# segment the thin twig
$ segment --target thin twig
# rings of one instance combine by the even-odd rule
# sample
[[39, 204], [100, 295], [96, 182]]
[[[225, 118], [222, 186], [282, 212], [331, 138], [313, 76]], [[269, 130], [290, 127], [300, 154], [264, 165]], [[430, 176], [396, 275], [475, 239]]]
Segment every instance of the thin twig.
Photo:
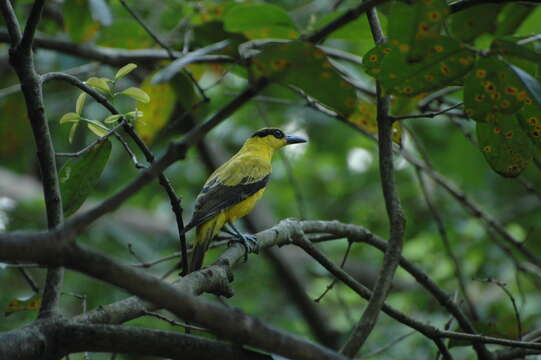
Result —
[[407, 119], [428, 118], [433, 118], [439, 115], [444, 114], [450, 111], [463, 105], [463, 103], [461, 102], [437, 112], [419, 114], [415, 115], [410, 115], [394, 117], [390, 117], [393, 121], [397, 121]]
[[124, 123], [127, 121], [123, 117], [119, 122], [114, 128], [110, 129], [108, 133], [98, 138], [86, 146], [82, 149], [76, 152], [72, 153], [58, 153], [54, 154], [58, 157], [78, 157], [84, 154], [94, 148], [98, 144], [102, 143], [112, 135], [123, 127]]
[[387, 344], [378, 349], [376, 349], [373, 351], [365, 355], [358, 358], [359, 360], [363, 360], [371, 358], [377, 355], [379, 355], [383, 353], [392, 347], [415, 333], [417, 332], [415, 331], [411, 331], [393, 340]]
[[[338, 279], [334, 278], [333, 279], [326, 287], [326, 288], [322, 294], [314, 300], [315, 302], [319, 303], [328, 292], [333, 288], [337, 281], [337, 280]], [[340, 264], [340, 268], [344, 269], [343, 268], [351, 250], [352, 243], [353, 242], [348, 240], [348, 245], [344, 254], [344, 255]]]
[[31, 288], [36, 294], [40, 292], [40, 290], [38, 286], [35, 281], [30, 274], [26, 271], [26, 267], [18, 267], [17, 269]]
[[120, 2], [123, 6], [129, 13], [137, 22], [158, 45], [164, 49], [167, 53], [170, 59], [173, 60], [176, 58], [169, 46], [168, 46], [163, 42], [161, 40], [145, 23], [138, 15], [135, 11], [130, 8], [124, 0], [120, 0]]
[[176, 321], [168, 318], [156, 312], [146, 311], [142, 313], [146, 316], [148, 316], [156, 318], [166, 322], [171, 325], [181, 327], [195, 331], [199, 331], [208, 332], [209, 330], [204, 328]]
[[485, 279], [477, 279], [480, 281], [492, 283], [498, 286], [507, 296], [510, 300], [512, 304], [514, 310], [514, 314], [516, 319], [517, 327], [517, 339], [520, 340], [522, 339], [522, 324], [519, 311], [514, 298], [510, 291], [507, 289], [506, 284], [496, 279], [491, 278], [487, 278]]

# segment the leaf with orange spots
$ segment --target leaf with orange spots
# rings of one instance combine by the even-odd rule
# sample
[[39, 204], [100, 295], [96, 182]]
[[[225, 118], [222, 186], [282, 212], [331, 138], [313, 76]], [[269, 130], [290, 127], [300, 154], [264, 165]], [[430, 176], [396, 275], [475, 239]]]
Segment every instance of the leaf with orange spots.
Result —
[[149, 95], [152, 101], [138, 104], [138, 108], [144, 115], [135, 121], [135, 128], [140, 137], [148, 144], [152, 142], [157, 133], [164, 127], [173, 111], [175, 105], [176, 97], [175, 91], [170, 83], [151, 84], [154, 73], [144, 80], [140, 88]]
[[519, 69], [508, 64], [496, 57], [490, 56], [479, 59], [475, 67], [468, 76], [465, 81], [464, 88], [464, 100], [465, 112], [469, 117], [482, 122], [492, 122], [493, 114], [497, 112], [508, 114], [515, 114], [525, 103], [532, 102], [536, 96], [541, 104], [541, 95], [532, 95], [532, 93], [541, 93], [538, 82], [526, 73]]
[[272, 43], [263, 47], [263, 51], [252, 58], [252, 68], [255, 75], [262, 75], [282, 84], [293, 85], [301, 89], [308, 95], [346, 118], [356, 110], [357, 97], [355, 88], [343, 78], [330, 62], [324, 52], [310, 43], [298, 41], [283, 43]]
[[495, 29], [498, 22], [498, 15], [504, 5], [502, 4], [482, 4], [454, 13], [449, 16], [448, 27], [454, 38], [466, 42], [470, 42], [483, 33], [492, 33]]
[[525, 104], [522, 108], [516, 115], [519, 122], [523, 129], [527, 134], [537, 148], [541, 148], [541, 108], [537, 104], [531, 103], [533, 104]]
[[279, 39], [294, 39], [298, 37], [299, 33], [295, 23], [284, 9], [278, 6], [267, 3], [243, 3], [232, 7], [225, 13], [224, 20], [224, 27], [226, 31], [233, 32], [242, 33], [250, 39], [272, 38]]
[[[452, 83], [467, 73], [473, 64], [475, 56], [467, 49], [461, 47], [459, 43], [449, 38], [441, 37], [431, 45], [430, 51], [423, 61], [412, 64], [407, 60], [408, 46], [400, 43], [396, 40], [390, 40], [393, 46], [392, 51], [383, 58], [381, 65], [381, 70], [376, 77], [388, 94], [407, 96], [415, 96], [422, 93], [437, 90]], [[383, 43], [382, 47], [387, 46]]]
[[391, 44], [392, 43], [388, 41], [378, 46], [374, 47], [363, 56], [363, 66], [366, 70], [367, 74], [376, 78], [378, 78], [381, 71], [381, 65], [383, 60], [385, 56], [391, 53], [396, 48]]
[[431, 51], [432, 44], [440, 38], [440, 33], [444, 20], [449, 13], [449, 8], [445, 0], [419, 0], [412, 4], [408, 4], [398, 1], [394, 2], [391, 10], [392, 16], [389, 17], [389, 39], [397, 42], [408, 48], [407, 55], [408, 63], [421, 61], [427, 57]]
[[498, 113], [494, 113], [491, 123], [477, 123], [477, 135], [480, 148], [487, 161], [494, 171], [505, 177], [515, 177], [519, 175], [529, 163], [532, 157], [532, 145], [530, 140], [519, 124], [515, 116]]
[[5, 313], [4, 313], [6, 317], [10, 315], [15, 312], [32, 310], [31, 311], [37, 310], [40, 308], [42, 299], [40, 295], [38, 294], [31, 297], [19, 299], [14, 299], [10, 301], [5, 309]]

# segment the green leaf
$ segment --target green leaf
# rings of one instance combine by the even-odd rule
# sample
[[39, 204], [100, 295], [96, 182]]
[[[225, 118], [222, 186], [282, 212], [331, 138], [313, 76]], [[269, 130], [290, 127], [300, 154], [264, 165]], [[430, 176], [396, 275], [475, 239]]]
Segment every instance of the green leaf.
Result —
[[224, 26], [226, 31], [242, 33], [251, 39], [268, 38], [294, 39], [299, 35], [296, 27], [293, 21], [286, 12], [281, 7], [267, 3], [254, 3], [250, 4], [239, 4], [229, 9], [224, 16]]
[[133, 63], [130, 63], [124, 66], [120, 69], [118, 71], [115, 75], [115, 80], [119, 80], [120, 79], [132, 71], [136, 68], [137, 68], [137, 65]]
[[143, 103], [148, 103], [150, 102], [150, 98], [149, 96], [146, 92], [139, 88], [134, 87], [130, 87], [130, 88], [124, 90], [120, 93], [129, 96], [133, 98], [137, 101]]
[[69, 216], [75, 212], [83, 204], [85, 200], [93, 190], [108, 160], [112, 147], [108, 140], [98, 144], [78, 158], [68, 160], [59, 172], [60, 186], [62, 197], [63, 208], [65, 216]]
[[140, 137], [148, 144], [152, 142], [156, 135], [167, 123], [174, 109], [176, 98], [177, 100], [176, 94], [170, 82], [157, 84], [152, 84], [153, 73], [142, 83], [141, 88], [146, 93], [150, 95], [154, 100], [151, 102], [141, 104], [138, 109], [142, 111], [143, 115], [135, 124], [135, 128]]
[[533, 49], [526, 46], [519, 45], [515, 42], [507, 39], [495, 39], [491, 46], [491, 53], [498, 54], [504, 56], [510, 56], [517, 57], [537, 63], [535, 64], [541, 63], [541, 53]]
[[452, 14], [449, 18], [449, 29], [454, 38], [466, 42], [471, 42], [478, 36], [484, 33], [491, 33], [495, 30], [499, 12], [503, 9], [503, 4], [481, 4]]
[[64, 0], [62, 12], [65, 30], [70, 36], [71, 40], [79, 43], [91, 40], [96, 34], [100, 27], [99, 23], [93, 20], [90, 14], [89, 4], [87, 0], [70, 0], [65, 2]]
[[499, 23], [495, 35], [499, 36], [513, 34], [528, 17], [534, 12], [530, 6], [521, 4], [509, 3], [503, 10], [501, 14]]
[[154, 42], [150, 36], [146, 32], [142, 26], [132, 19], [117, 19], [111, 26], [105, 27], [100, 31], [97, 41], [97, 45], [114, 48], [133, 49], [149, 48], [153, 46]]
[[111, 79], [103, 78], [91, 77], [85, 81], [86, 84], [93, 87], [98, 89], [107, 94], [111, 93], [110, 92], [110, 88], [108, 84], [109, 80]]
[[506, 115], [499, 113], [495, 113], [491, 116], [492, 120], [489, 124], [477, 122], [477, 135], [480, 148], [487, 161], [494, 171], [505, 177], [515, 177], [519, 175], [529, 163], [532, 157], [532, 147], [531, 142], [514, 115]]
[[65, 114], [61, 117], [61, 118], [59, 122], [61, 124], [63, 124], [67, 122], [77, 122], [80, 120], [80, 116], [78, 113], [70, 112]]
[[79, 122], [75, 122], [72, 126], [70, 130], [68, 140], [70, 144], [72, 143], [77, 127], [78, 129]]
[[[400, 44], [395, 40], [391, 41], [391, 47], [387, 43], [380, 45], [382, 51], [371, 53], [382, 58], [378, 73], [373, 68], [369, 69], [369, 73], [377, 78], [387, 93], [404, 96], [415, 96], [422, 93], [436, 90], [453, 83], [467, 73], [473, 64], [474, 56], [472, 52], [464, 48], [457, 41], [441, 36], [437, 41], [432, 42], [428, 54], [422, 62], [410, 63], [407, 58], [410, 47], [406, 44]], [[376, 60], [373, 65], [378, 69]], [[383, 58], [384, 51], [389, 51]]]
[[429, 56], [433, 43], [440, 38], [440, 32], [444, 20], [449, 13], [449, 8], [445, 0], [420, 0], [411, 5], [403, 3], [399, 1], [394, 2], [389, 19], [389, 37], [390, 41], [397, 41], [402, 47], [407, 46], [408, 50], [407, 55], [408, 62], [415, 62], [420, 61]]
[[38, 310], [41, 305], [41, 299], [42, 301], [41, 295], [37, 294], [29, 298], [14, 299], [9, 302], [6, 308], [4, 313], [6, 317], [10, 315], [15, 312], [33, 310]]
[[357, 98], [356, 91], [353, 86], [344, 80], [327, 58], [324, 52], [312, 44], [298, 41], [283, 43], [272, 43], [264, 46], [263, 51], [252, 58], [253, 71], [257, 75], [262, 75], [280, 83], [293, 85], [301, 89], [307, 94], [345, 117], [347, 117], [355, 111]]
[[87, 95], [85, 92], [81, 93], [77, 99], [76, 104], [76, 113], [80, 115], [81, 115], [86, 99]]
[[104, 121], [104, 123], [113, 123], [119, 120], [124, 115], [120, 114], [115, 114], [107, 117]]
[[465, 111], [468, 116], [478, 121], [487, 122], [492, 122], [493, 114], [497, 112], [508, 114], [515, 114], [526, 103], [536, 102], [541, 105], [541, 88], [536, 80], [524, 71], [505, 62], [494, 56], [488, 56], [478, 60], [475, 67], [468, 76], [465, 81], [464, 88], [464, 97]]

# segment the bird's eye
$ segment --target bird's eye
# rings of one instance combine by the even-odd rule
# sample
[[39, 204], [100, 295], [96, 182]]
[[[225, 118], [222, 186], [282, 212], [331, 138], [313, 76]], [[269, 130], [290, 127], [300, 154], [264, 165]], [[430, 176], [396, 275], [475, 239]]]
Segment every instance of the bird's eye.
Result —
[[274, 136], [279, 139], [284, 137], [284, 136], [283, 132], [279, 130], [275, 130], [274, 132]]

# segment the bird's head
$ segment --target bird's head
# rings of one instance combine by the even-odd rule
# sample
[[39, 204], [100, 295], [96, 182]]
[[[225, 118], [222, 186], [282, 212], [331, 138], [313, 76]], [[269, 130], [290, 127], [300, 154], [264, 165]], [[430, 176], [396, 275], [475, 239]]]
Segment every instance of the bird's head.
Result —
[[254, 133], [247, 141], [247, 143], [267, 146], [274, 150], [278, 149], [284, 146], [299, 143], [303, 143], [307, 141], [307, 140], [299, 136], [287, 135], [281, 130], [276, 128], [263, 128]]

